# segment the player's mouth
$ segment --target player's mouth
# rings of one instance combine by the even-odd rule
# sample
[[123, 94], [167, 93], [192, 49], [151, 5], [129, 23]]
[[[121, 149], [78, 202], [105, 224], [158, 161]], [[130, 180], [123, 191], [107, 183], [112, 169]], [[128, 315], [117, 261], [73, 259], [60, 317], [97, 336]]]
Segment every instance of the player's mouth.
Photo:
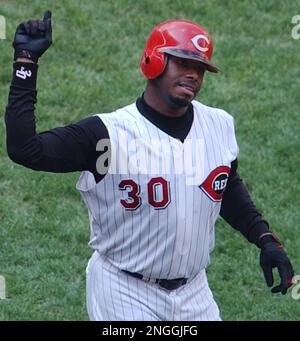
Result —
[[179, 82], [177, 85], [183, 89], [186, 94], [190, 96], [195, 96], [196, 91], [196, 87], [193, 85], [189, 83], [185, 82]]

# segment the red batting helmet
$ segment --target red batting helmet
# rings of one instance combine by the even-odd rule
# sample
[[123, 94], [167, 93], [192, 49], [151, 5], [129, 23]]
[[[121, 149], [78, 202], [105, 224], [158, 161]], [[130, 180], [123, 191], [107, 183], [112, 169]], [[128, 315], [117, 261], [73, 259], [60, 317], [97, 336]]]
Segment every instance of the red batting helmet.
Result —
[[203, 63], [208, 71], [216, 73], [220, 70], [210, 63], [213, 50], [213, 44], [208, 31], [198, 24], [185, 20], [170, 20], [159, 24], [151, 32], [141, 59], [140, 66], [142, 72], [146, 78], [153, 79], [159, 76], [164, 70], [166, 63], [165, 53], [182, 58], [192, 59]]

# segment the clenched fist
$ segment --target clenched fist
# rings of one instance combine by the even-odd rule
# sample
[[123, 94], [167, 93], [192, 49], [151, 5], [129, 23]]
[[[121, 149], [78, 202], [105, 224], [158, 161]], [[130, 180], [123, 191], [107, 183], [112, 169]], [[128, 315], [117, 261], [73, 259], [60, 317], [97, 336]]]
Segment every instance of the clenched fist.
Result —
[[31, 20], [27, 22], [20, 24], [17, 29], [14, 37], [13, 46], [15, 50], [14, 57], [15, 61], [18, 58], [26, 58], [31, 60], [37, 62], [39, 57], [49, 48], [52, 42], [52, 35], [51, 12], [47, 10], [44, 15], [43, 20]]

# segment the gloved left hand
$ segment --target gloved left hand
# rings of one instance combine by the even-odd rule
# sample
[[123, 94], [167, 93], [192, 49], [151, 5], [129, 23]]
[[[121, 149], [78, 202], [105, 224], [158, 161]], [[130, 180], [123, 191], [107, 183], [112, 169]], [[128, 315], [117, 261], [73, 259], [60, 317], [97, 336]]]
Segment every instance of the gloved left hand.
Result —
[[280, 284], [272, 288], [270, 292], [275, 293], [281, 292], [284, 296], [289, 288], [293, 284], [292, 280], [294, 275], [294, 271], [291, 263], [281, 244], [277, 238], [273, 234], [269, 234], [261, 238], [260, 247], [261, 247], [260, 260], [260, 264], [262, 268], [266, 282], [269, 287], [273, 286], [274, 279], [273, 278], [273, 273], [272, 269], [277, 268], [281, 279]]

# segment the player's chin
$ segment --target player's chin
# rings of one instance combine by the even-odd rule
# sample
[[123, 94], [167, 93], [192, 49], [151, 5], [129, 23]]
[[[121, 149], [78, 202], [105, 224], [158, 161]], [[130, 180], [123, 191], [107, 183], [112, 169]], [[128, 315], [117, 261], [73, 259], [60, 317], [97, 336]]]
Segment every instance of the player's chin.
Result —
[[171, 103], [174, 107], [181, 108], [187, 107], [190, 103], [191, 103], [192, 99], [190, 99], [180, 96], [169, 96], [169, 99]]

